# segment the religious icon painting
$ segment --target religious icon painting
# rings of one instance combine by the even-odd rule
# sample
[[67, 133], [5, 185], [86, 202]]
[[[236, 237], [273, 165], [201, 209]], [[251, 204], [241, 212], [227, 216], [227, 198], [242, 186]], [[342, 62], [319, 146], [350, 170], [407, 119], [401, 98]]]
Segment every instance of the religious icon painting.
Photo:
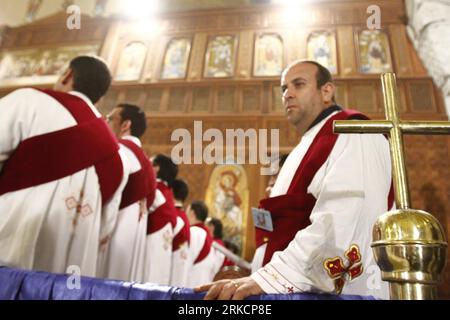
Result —
[[284, 54], [282, 38], [277, 34], [262, 34], [257, 36], [255, 43], [253, 76], [278, 76], [281, 74], [283, 66], [283, 58]]
[[245, 248], [246, 244], [246, 228], [248, 219], [249, 205], [249, 193], [247, 176], [243, 166], [234, 164], [218, 165], [213, 171], [210, 177], [206, 195], [206, 203], [210, 211], [210, 216], [221, 220], [224, 228], [224, 239], [229, 241], [234, 244], [239, 248]]
[[29, 0], [28, 3], [27, 10], [25, 16], [25, 20], [26, 22], [30, 22], [34, 21], [39, 10], [42, 4], [43, 0]]
[[214, 78], [231, 77], [234, 75], [235, 57], [236, 45], [237, 47], [235, 36], [226, 35], [224, 36], [217, 36], [211, 39], [208, 44], [206, 54], [204, 73], [204, 78]]
[[122, 50], [116, 70], [115, 77], [115, 81], [137, 81], [141, 78], [142, 70], [144, 66], [146, 59], [148, 49], [144, 43], [140, 42], [131, 42]]
[[390, 53], [388, 35], [384, 32], [380, 30], [361, 30], [358, 35], [359, 64], [360, 72], [364, 74], [375, 74], [388, 72], [392, 72], [392, 62]]
[[161, 73], [161, 79], [182, 79], [186, 77], [186, 75], [190, 53], [191, 47], [191, 38], [175, 38], [168, 43], [163, 62], [163, 65]]
[[315, 61], [327, 68], [331, 74], [337, 74], [337, 65], [336, 42], [335, 35], [333, 32], [325, 31], [315, 31], [310, 34], [307, 41], [307, 59], [310, 60]]
[[17, 50], [5, 52], [0, 56], [0, 86], [17, 86], [39, 84], [50, 84], [55, 82], [60, 74], [67, 68], [69, 62], [74, 58], [81, 55], [97, 55], [99, 49], [99, 45], [83, 45], [79, 46], [70, 46], [54, 48], [41, 48]]

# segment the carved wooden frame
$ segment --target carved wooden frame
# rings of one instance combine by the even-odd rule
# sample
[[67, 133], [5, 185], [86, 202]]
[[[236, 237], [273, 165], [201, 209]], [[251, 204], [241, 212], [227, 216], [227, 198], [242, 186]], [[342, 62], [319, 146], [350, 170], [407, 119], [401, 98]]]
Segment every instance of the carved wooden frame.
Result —
[[[285, 67], [286, 63], [286, 42], [283, 36], [283, 32], [271, 31], [265, 31], [263, 32], [255, 32], [254, 37], [253, 45], [252, 60], [252, 70], [251, 68], [252, 77], [259, 78], [279, 78], [284, 67]], [[256, 63], [256, 44], [259, 38], [260, 38], [267, 35], [278, 36], [280, 39], [282, 44], [281, 65], [281, 70], [280, 75], [256, 75], [255, 71]]]
[[[166, 37], [164, 45], [164, 49], [161, 56], [159, 60], [160, 62], [156, 69], [157, 79], [162, 82], [173, 81], [184, 81], [187, 79], [190, 66], [192, 61], [193, 47], [194, 43], [193, 42], [193, 34], [187, 35], [175, 35]], [[179, 39], [188, 39], [190, 44], [187, 60], [184, 77], [176, 78], [163, 78], [162, 73], [164, 70], [164, 65], [167, 52], [170, 43], [174, 40], [178, 40]]]
[[[238, 60], [239, 42], [239, 37], [237, 33], [229, 33], [209, 35], [208, 38], [205, 50], [202, 74], [203, 78], [208, 79], [228, 79], [235, 78], [238, 64], [237, 58]], [[232, 75], [228, 76], [218, 77], [208, 76], [206, 75], [207, 67], [208, 62], [210, 57], [209, 47], [212, 40], [218, 37], [225, 37], [228, 36], [232, 37], [234, 46], [234, 51], [231, 56], [233, 64], [232, 69]]]
[[[356, 61], [356, 65], [357, 71], [359, 76], [374, 77], [372, 76], [378, 77], [379, 73], [365, 73], [361, 72], [361, 55], [359, 43], [360, 37], [360, 33], [366, 29], [359, 27], [360, 28], [355, 28], [353, 29], [354, 33], [354, 40], [356, 53], [355, 57]], [[388, 60], [391, 66], [392, 72], [395, 72], [396, 69], [394, 65], [393, 50], [392, 51], [391, 37], [388, 28], [384, 29], [376, 30], [385, 34], [387, 38], [387, 42], [388, 46], [387, 50]]]

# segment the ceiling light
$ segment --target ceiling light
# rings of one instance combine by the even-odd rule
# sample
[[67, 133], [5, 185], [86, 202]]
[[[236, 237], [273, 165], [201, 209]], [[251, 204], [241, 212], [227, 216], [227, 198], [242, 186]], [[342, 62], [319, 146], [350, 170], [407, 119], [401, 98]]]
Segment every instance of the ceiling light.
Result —
[[144, 18], [149, 17], [154, 15], [158, 8], [158, 0], [122, 0], [121, 4], [122, 12], [127, 16], [131, 18]]

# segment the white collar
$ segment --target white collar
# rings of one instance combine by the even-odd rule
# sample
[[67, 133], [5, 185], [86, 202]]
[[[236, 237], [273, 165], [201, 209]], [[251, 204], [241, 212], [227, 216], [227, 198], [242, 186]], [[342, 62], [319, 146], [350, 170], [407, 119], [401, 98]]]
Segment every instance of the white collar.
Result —
[[76, 96], [82, 99], [91, 109], [97, 117], [101, 117], [102, 116], [100, 113], [89, 98], [87, 96], [80, 92], [76, 91], [70, 91], [69, 94]]
[[184, 211], [183, 207], [183, 203], [181, 201], [174, 199], [175, 201], [175, 206], [178, 207], [182, 208]]
[[316, 135], [318, 133], [325, 123], [327, 121], [333, 116], [340, 111], [335, 111], [311, 128], [303, 135], [303, 137], [307, 137], [312, 136], [313, 139]]
[[158, 178], [155, 180], [158, 182], [160, 182], [166, 185], [167, 187], [168, 185], [169, 184], [165, 181]]
[[134, 143], [140, 147], [142, 147], [142, 143], [141, 143], [140, 139], [134, 136], [128, 135], [124, 136], [122, 136], [121, 139], [129, 140], [130, 141]]

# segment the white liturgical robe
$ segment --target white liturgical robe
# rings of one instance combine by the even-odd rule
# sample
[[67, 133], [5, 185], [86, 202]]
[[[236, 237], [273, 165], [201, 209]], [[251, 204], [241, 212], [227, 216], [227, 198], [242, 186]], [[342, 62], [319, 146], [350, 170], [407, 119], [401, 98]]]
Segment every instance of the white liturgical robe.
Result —
[[[186, 240], [177, 248], [172, 252], [172, 265], [170, 285], [178, 287], [186, 287], [188, 284], [188, 280], [189, 276], [188, 272], [190, 268], [189, 249], [189, 244]], [[185, 225], [185, 221], [180, 217], [178, 215], [177, 219], [177, 223], [174, 230], [174, 238], [182, 231]]]
[[[70, 265], [78, 268], [82, 275], [95, 276], [100, 240], [109, 237], [114, 227], [121, 197], [121, 192], [126, 182], [124, 178], [110, 200], [106, 204], [102, 203], [99, 179], [95, 167], [92, 166], [60, 179], [0, 195], [0, 259], [9, 266], [30, 269], [34, 269], [58, 273], [65, 273]], [[21, 89], [13, 92], [0, 100], [0, 172], [11, 155], [20, 143], [27, 139], [75, 126], [77, 123], [67, 109], [49, 95], [34, 89]], [[70, 94], [83, 100], [97, 117], [101, 116], [89, 99], [81, 93], [71, 92]], [[128, 164], [123, 162], [123, 177], [127, 177]]]
[[[118, 214], [118, 219], [107, 250], [103, 274], [98, 276], [111, 279], [117, 279], [127, 281], [135, 281], [139, 282], [143, 281], [146, 230], [147, 226], [147, 211], [145, 199], [140, 200], [120, 210]], [[141, 165], [135, 154], [129, 149], [121, 144], [124, 150], [124, 153], [129, 161], [131, 169], [130, 174], [137, 172], [141, 169]], [[121, 138], [129, 140], [141, 148], [142, 144], [138, 138], [131, 136], [125, 136]]]
[[214, 248], [211, 247], [208, 254], [200, 261], [196, 263], [195, 262], [203, 248], [204, 248], [207, 235], [206, 231], [202, 228], [195, 226], [191, 226], [190, 229], [190, 262], [191, 267], [189, 272], [188, 281], [188, 287], [192, 288], [197, 286], [211, 282], [214, 278], [216, 273], [215, 262], [215, 253]]
[[[171, 276], [172, 252], [173, 228], [171, 223], [166, 223], [163, 227], [154, 232], [150, 233], [146, 235], [144, 271], [144, 281], [147, 282], [163, 285], [169, 285]], [[165, 204], [167, 200], [161, 191], [157, 188], [154, 201], [152, 205], [149, 209], [149, 215], [158, 214], [158, 209]]]

